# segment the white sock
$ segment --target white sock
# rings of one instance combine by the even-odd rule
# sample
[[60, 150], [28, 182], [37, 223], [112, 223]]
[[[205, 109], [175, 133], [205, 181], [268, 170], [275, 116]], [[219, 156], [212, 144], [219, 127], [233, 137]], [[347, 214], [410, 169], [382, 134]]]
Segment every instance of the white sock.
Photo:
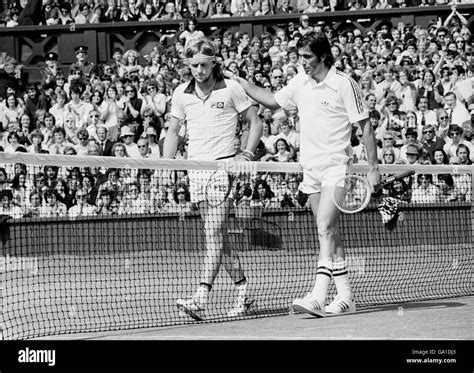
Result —
[[247, 291], [247, 283], [246, 279], [245, 279], [236, 283], [236, 286], [238, 291], [238, 295], [237, 295], [239, 299], [245, 299]]
[[198, 288], [194, 297], [200, 305], [203, 305], [207, 303], [210, 289], [209, 285], [205, 284], [201, 284]]
[[352, 300], [353, 295], [350, 284], [348, 271], [346, 267], [347, 267], [347, 263], [345, 260], [341, 262], [337, 262], [333, 264], [333, 277], [335, 282], [337, 293], [342, 299], [347, 300]]
[[327, 291], [331, 280], [332, 274], [333, 263], [329, 260], [319, 260], [317, 267], [316, 281], [314, 287], [312, 291], [312, 295], [317, 301], [321, 307], [325, 306]]

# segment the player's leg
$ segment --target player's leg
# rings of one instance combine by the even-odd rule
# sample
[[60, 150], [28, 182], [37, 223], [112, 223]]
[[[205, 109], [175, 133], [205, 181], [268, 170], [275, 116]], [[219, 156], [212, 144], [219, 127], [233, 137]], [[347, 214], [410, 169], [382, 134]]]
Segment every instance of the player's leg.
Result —
[[254, 300], [248, 297], [247, 288], [248, 283], [238, 255], [232, 248], [228, 239], [227, 228], [228, 219], [226, 219], [224, 230], [224, 242], [222, 259], [222, 263], [234, 283], [236, 287], [237, 295], [232, 307], [227, 314], [229, 316], [238, 316], [246, 313], [254, 302]]
[[210, 174], [203, 172], [190, 172], [190, 184], [191, 200], [198, 201], [200, 214], [203, 221], [205, 238], [206, 250], [203, 264], [201, 268], [200, 282], [192, 298], [186, 300], [178, 299], [177, 303], [178, 307], [189, 315], [197, 320], [201, 319], [201, 315], [205, 308], [211, 288], [218, 273], [221, 264], [224, 241], [224, 237], [223, 230], [229, 208], [214, 207], [209, 205], [205, 199], [205, 187]]
[[348, 268], [345, 251], [340, 238], [339, 229], [338, 230], [336, 240], [336, 250], [333, 256], [333, 278], [335, 282], [337, 294], [333, 301], [325, 309], [328, 314], [350, 313], [355, 312], [356, 308], [353, 294], [350, 283]]

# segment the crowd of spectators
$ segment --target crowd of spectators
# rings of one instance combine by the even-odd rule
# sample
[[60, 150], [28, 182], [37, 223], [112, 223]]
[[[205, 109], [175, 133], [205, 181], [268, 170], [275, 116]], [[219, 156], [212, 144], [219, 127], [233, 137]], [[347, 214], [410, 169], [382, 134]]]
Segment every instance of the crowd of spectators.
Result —
[[[376, 134], [380, 164], [438, 165], [447, 164], [470, 165], [474, 159], [473, 121], [474, 117], [473, 40], [465, 17], [452, 5], [452, 11], [445, 21], [431, 22], [427, 28], [400, 23], [394, 26], [390, 21], [381, 22], [375, 30], [362, 31], [355, 27], [336, 31], [332, 25], [319, 22], [313, 25], [303, 8], [298, 29], [283, 28], [251, 37], [245, 32], [213, 34], [212, 38], [219, 52], [219, 62], [223, 68], [269, 90], [278, 90], [300, 72], [296, 44], [301, 35], [319, 29], [330, 38], [337, 69], [351, 76], [360, 87]], [[88, 61], [87, 46], [76, 46], [76, 62], [67, 68], [57, 66], [58, 55], [53, 52], [46, 54], [40, 82], [31, 82], [23, 92], [13, 85], [7, 86], [0, 103], [1, 151], [112, 157], [161, 158], [163, 141], [169, 125], [171, 95], [176, 86], [191, 79], [188, 67], [182, 63], [183, 51], [188, 41], [202, 36], [197, 18], [187, 17], [185, 29], [177, 33], [171, 48], [157, 42], [143, 64], [137, 51], [115, 48], [110, 62], [98, 66]], [[19, 215], [52, 214], [48, 206], [59, 205], [57, 214], [110, 213], [178, 211], [194, 209], [189, 202], [189, 187], [186, 176], [180, 173], [134, 172], [80, 168], [62, 171], [53, 178], [47, 176], [51, 169], [32, 170], [20, 166], [0, 171], [1, 211]], [[255, 155], [256, 161], [281, 162], [298, 162], [300, 122], [297, 110], [273, 110], [261, 106], [258, 111], [263, 124], [263, 133]], [[469, 201], [471, 197], [470, 175], [420, 175], [394, 184], [386, 194], [414, 202]], [[268, 207], [305, 207], [308, 199], [298, 191], [299, 175], [276, 174], [239, 184], [236, 201]], [[354, 126], [352, 140], [355, 163], [365, 164], [366, 156], [360, 128]], [[236, 131], [235, 144], [236, 154], [245, 148], [249, 132], [248, 123], [241, 119]], [[210, 7], [203, 9], [203, 2], [191, 0], [185, 13], [174, 10], [176, 17], [195, 15], [193, 4], [199, 9], [198, 17], [208, 16]], [[187, 140], [186, 126], [182, 126], [181, 139], [177, 158], [186, 159]], [[93, 0], [74, 4], [75, 9], [96, 6]], [[154, 14], [157, 4], [145, 5], [145, 13]], [[289, 5], [284, 1], [269, 7], [274, 11]], [[311, 1], [309, 7], [318, 7], [320, 3]], [[144, 5], [134, 0], [124, 4]], [[301, 12], [301, 1], [294, 6]], [[95, 13], [99, 23], [103, 14]], [[84, 203], [87, 209], [77, 207], [80, 203]], [[46, 185], [38, 185], [43, 177]], [[230, 2], [226, 6], [243, 4]]]
[[[7, 27], [13, 27], [19, 25], [57, 25], [114, 22], [125, 22], [136, 21], [143, 22], [161, 20], [177, 20], [191, 18], [245, 17], [252, 16], [268, 16], [282, 14], [305, 14], [346, 10], [371, 10], [397, 8], [448, 5], [452, 0], [254, 0], [124, 0], [7, 0], [8, 6], [3, 10], [2, 21]], [[457, 3], [472, 3], [472, 0], [458, 0]], [[301, 24], [302, 29], [312, 26]]]

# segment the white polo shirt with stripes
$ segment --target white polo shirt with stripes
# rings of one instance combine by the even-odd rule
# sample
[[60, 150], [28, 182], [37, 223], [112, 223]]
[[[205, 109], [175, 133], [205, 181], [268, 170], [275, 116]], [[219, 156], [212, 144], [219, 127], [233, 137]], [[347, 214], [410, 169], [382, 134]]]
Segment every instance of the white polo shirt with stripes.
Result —
[[323, 82], [318, 83], [305, 73], [298, 73], [288, 84], [275, 94], [275, 99], [280, 106], [286, 109], [297, 106], [301, 124], [300, 131], [300, 163], [304, 169], [310, 169], [318, 165], [327, 163], [341, 155], [346, 159], [352, 158], [351, 136], [353, 123], [363, 120], [368, 118], [368, 112], [363, 102], [359, 88], [356, 82], [344, 73], [340, 72], [332, 66]]
[[186, 120], [189, 138], [188, 143], [188, 159], [214, 160], [231, 156], [235, 153], [233, 144], [238, 120], [238, 114], [249, 108], [252, 103], [239, 83], [232, 80], [222, 79], [217, 82], [209, 97], [203, 100], [195, 95], [195, 85], [194, 81], [183, 83], [175, 89], [172, 99], [171, 115], [180, 120]]

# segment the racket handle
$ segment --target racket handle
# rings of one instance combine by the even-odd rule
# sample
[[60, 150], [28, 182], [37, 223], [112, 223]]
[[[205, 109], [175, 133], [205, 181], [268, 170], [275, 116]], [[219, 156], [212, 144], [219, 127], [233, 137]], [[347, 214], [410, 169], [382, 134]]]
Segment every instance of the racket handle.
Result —
[[381, 186], [383, 187], [389, 185], [394, 182], [394, 181], [399, 180], [411, 175], [415, 174], [415, 171], [414, 170], [410, 170], [399, 174], [390, 176], [384, 180], [382, 181]]
[[411, 175], [415, 174], [415, 170], [410, 170], [399, 174], [390, 176], [385, 179], [375, 186], [374, 191], [375, 192], [371, 194], [374, 196], [379, 196], [382, 192], [383, 188], [393, 183], [394, 181], [399, 180]]

